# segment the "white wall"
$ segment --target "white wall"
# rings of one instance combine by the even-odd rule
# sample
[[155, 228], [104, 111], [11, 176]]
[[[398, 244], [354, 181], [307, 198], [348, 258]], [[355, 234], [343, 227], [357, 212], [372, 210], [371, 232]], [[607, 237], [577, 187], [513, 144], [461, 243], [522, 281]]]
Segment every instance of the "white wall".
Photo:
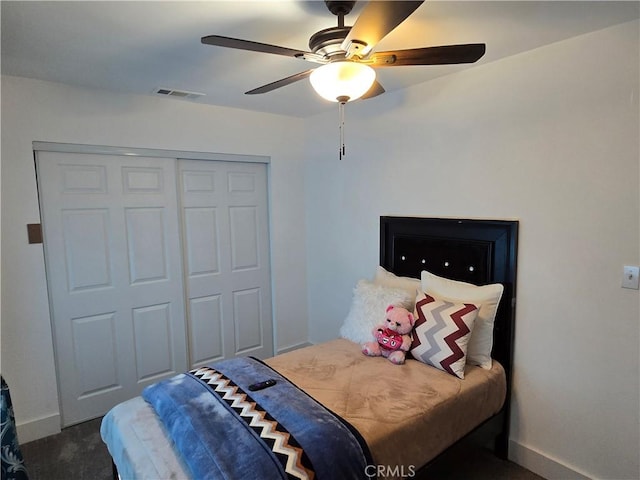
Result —
[[304, 232], [298, 227], [304, 223], [303, 180], [303, 132], [300, 120], [287, 117], [205, 106], [173, 99], [111, 94], [21, 78], [2, 76], [2, 340], [2, 373], [10, 386], [21, 443], [59, 431], [59, 410], [42, 245], [27, 244], [26, 224], [40, 222], [32, 142], [39, 141], [222, 153], [265, 155], [272, 158], [269, 166], [273, 294], [277, 352], [307, 342], [307, 323], [303, 312], [307, 312]]
[[548, 478], [640, 479], [639, 450], [639, 326], [640, 322], [639, 291], [621, 289], [622, 266], [640, 264], [639, 133], [639, 23], [634, 21], [473, 69], [364, 102], [347, 105], [347, 156], [341, 163], [336, 156], [336, 114], [321, 115], [308, 121], [309, 148], [306, 174], [308, 283], [311, 341], [318, 342], [335, 337], [349, 307], [352, 289], [359, 278], [372, 277], [378, 261], [379, 215], [515, 218], [520, 220], [518, 267], [515, 369], [511, 439], [513, 457]]
[[[619, 288], [623, 264], [640, 264], [639, 135], [639, 23], [635, 21], [373, 99], [347, 106], [347, 156], [341, 163], [337, 158], [336, 112], [305, 120], [196, 105], [172, 100], [108, 94], [24, 79], [2, 77], [2, 372], [10, 384], [19, 424], [30, 434], [29, 425], [56, 425], [58, 409], [41, 245], [27, 245], [25, 224], [39, 221], [31, 141], [45, 141], [271, 155], [272, 264], [279, 350], [308, 340], [306, 326], [300, 323], [308, 311], [310, 339], [316, 342], [336, 337], [357, 279], [372, 276], [378, 261], [379, 215], [399, 215], [519, 218], [520, 228], [516, 346], [512, 433], [514, 457], [549, 478], [639, 479], [639, 292]], [[299, 240], [306, 219], [307, 251]]]

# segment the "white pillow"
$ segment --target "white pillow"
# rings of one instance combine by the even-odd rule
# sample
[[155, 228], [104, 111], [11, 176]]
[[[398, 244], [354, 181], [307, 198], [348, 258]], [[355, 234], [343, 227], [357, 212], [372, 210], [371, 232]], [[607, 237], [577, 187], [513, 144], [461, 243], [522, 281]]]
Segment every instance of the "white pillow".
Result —
[[415, 302], [415, 293], [411, 295], [403, 289], [391, 288], [375, 284], [366, 280], [360, 280], [355, 287], [350, 310], [340, 329], [340, 336], [359, 344], [375, 340], [371, 332], [376, 325], [383, 322], [385, 318], [386, 308], [389, 305], [401, 306], [408, 309]]
[[494, 284], [479, 286], [464, 282], [447, 279], [433, 274], [427, 271], [421, 271], [421, 286], [423, 291], [429, 294], [445, 300], [481, 305], [467, 349], [467, 363], [480, 366], [485, 369], [491, 369], [492, 364], [491, 353], [493, 342], [493, 334], [494, 322], [497, 310], [504, 288], [502, 284]]
[[410, 308], [406, 307], [411, 311], [414, 310], [415, 299], [417, 292], [421, 292], [421, 283], [420, 279], [409, 277], [403, 277], [397, 276], [381, 266], [378, 266], [376, 272], [373, 283], [387, 287], [405, 289], [411, 296], [413, 300]]

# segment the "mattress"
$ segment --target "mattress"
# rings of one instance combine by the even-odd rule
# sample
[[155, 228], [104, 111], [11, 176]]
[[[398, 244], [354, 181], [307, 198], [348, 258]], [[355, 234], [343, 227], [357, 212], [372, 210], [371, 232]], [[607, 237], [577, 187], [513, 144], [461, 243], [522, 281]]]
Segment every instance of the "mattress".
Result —
[[[343, 339], [336, 339], [325, 343], [300, 349], [265, 360], [266, 363], [333, 412], [341, 416], [358, 430], [365, 440], [377, 465], [405, 467], [405, 471], [420, 468], [468, 432], [500, 410], [506, 395], [505, 369], [495, 360], [491, 371], [475, 366], [467, 366], [463, 380], [412, 359], [399, 366], [381, 357], [372, 358], [362, 355], [359, 345]], [[122, 478], [155, 479], [174, 479], [189, 478], [188, 470], [174, 451], [153, 409], [140, 396], [115, 407], [103, 419], [101, 433]]]

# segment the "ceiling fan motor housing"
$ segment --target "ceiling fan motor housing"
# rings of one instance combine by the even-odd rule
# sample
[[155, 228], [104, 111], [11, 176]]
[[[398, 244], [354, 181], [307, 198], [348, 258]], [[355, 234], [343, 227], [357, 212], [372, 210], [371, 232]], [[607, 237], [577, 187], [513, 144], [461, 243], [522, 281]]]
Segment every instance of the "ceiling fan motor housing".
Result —
[[341, 54], [343, 57], [345, 52], [341, 49], [341, 45], [351, 29], [351, 27], [343, 27], [331, 27], [317, 32], [310, 37], [309, 46], [312, 52], [331, 58]]

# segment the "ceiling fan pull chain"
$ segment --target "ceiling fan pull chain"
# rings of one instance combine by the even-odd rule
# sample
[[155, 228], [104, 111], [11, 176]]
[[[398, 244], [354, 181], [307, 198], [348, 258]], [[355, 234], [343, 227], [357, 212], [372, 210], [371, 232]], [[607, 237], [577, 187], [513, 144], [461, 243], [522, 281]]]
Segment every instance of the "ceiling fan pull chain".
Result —
[[339, 143], [339, 159], [342, 160], [342, 158], [345, 154], [344, 135], [344, 111], [345, 103], [339, 103], [339, 130], [340, 134]]
[[345, 154], [345, 108], [346, 100], [339, 100], [339, 105], [338, 103], [339, 109], [339, 158], [341, 161]]

